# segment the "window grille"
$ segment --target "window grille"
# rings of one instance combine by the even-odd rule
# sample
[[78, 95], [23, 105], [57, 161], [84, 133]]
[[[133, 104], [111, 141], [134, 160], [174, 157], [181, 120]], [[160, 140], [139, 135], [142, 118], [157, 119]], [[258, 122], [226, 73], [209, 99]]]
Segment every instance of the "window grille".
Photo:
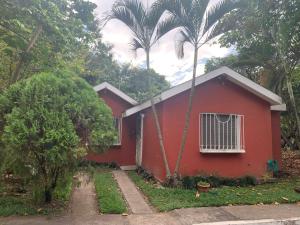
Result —
[[203, 152], [238, 152], [244, 152], [245, 147], [244, 132], [244, 115], [228, 114], [206, 113], [200, 113], [200, 151]]

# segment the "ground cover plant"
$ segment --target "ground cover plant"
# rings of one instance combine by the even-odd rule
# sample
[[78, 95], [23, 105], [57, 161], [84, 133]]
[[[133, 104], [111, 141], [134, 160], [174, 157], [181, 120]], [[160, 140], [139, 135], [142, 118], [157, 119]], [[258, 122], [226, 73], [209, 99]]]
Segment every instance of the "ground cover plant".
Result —
[[53, 200], [51, 204], [44, 205], [39, 196], [43, 194], [39, 190], [35, 190], [33, 185], [28, 184], [26, 192], [20, 193], [15, 190], [12, 190], [8, 183], [1, 182], [0, 187], [0, 216], [20, 215], [53, 214], [59, 213], [67, 207], [69, 198], [72, 192], [73, 182], [73, 178], [71, 174], [68, 175], [58, 181], [57, 186], [53, 194]]
[[99, 170], [99, 169], [94, 172], [95, 190], [96, 188], [96, 190], [99, 207], [99, 209], [101, 213], [108, 213], [119, 214], [127, 212], [126, 204], [118, 187], [117, 183], [114, 179], [110, 169]]
[[167, 211], [178, 208], [200, 207], [205, 206], [243, 205], [264, 204], [295, 203], [300, 201], [300, 194], [295, 192], [294, 188], [300, 185], [300, 179], [290, 179], [280, 180], [275, 183], [263, 184], [255, 186], [239, 187], [233, 187], [225, 186], [217, 188], [213, 188], [207, 193], [201, 193], [199, 198], [196, 197], [196, 190], [180, 188], [173, 188], [163, 187], [152, 181], [146, 181], [134, 172], [132, 171], [128, 173], [130, 177], [144, 194], [148, 197], [150, 203], [160, 211]]

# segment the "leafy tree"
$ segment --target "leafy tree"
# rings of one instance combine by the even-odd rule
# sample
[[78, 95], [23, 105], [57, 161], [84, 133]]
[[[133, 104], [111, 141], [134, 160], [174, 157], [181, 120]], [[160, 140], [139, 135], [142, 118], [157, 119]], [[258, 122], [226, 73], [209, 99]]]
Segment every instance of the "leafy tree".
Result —
[[261, 83], [261, 78], [260, 74], [261, 70], [261, 67], [256, 64], [257, 63], [252, 64], [251, 61], [242, 59], [239, 55], [230, 55], [223, 58], [215, 57], [208, 59], [205, 65], [205, 72], [209, 72], [214, 70], [222, 66], [226, 66], [230, 67], [236, 71], [237, 72], [241, 74], [255, 82], [260, 83]]
[[[170, 87], [170, 84], [166, 81], [164, 76], [160, 75], [151, 69], [132, 68], [127, 66], [123, 66], [121, 72], [122, 75], [126, 75], [121, 77], [121, 84], [120, 89], [122, 90], [130, 96], [140, 102], [147, 100], [153, 96], [162, 92]], [[151, 83], [151, 86], [148, 84]]]
[[52, 199], [52, 194], [57, 184], [57, 180], [74, 167], [77, 160], [85, 155], [87, 148], [93, 151], [101, 152], [108, 148], [113, 142], [115, 135], [111, 111], [88, 84], [82, 79], [64, 72], [59, 72], [55, 73], [42, 73], [16, 83], [6, 90], [0, 97], [0, 114], [1, 122], [0, 127], [1, 141], [5, 148], [5, 160], [6, 168], [14, 168], [16, 173], [21, 172], [36, 181], [33, 183], [40, 186], [44, 189], [45, 202], [50, 202]]
[[[157, 94], [170, 87], [170, 85], [163, 76], [150, 69], [150, 70], [134, 67], [128, 64], [120, 65], [114, 61], [110, 52], [110, 46], [105, 45], [99, 40], [95, 46], [90, 49], [84, 48], [81, 49], [76, 57], [74, 57], [72, 61], [65, 62], [64, 66], [86, 80], [90, 84], [93, 86], [97, 85], [103, 82], [109, 82], [133, 98], [141, 102], [151, 98], [152, 96]], [[149, 85], [151, 82], [151, 88]]]
[[185, 118], [185, 122], [182, 137], [180, 148], [174, 171], [174, 178], [176, 182], [181, 161], [185, 146], [187, 136], [187, 132], [189, 127], [192, 104], [195, 88], [195, 79], [197, 71], [198, 57], [198, 49], [209, 41], [228, 30], [230, 27], [229, 25], [225, 26], [221, 22], [230, 11], [237, 7], [236, 1], [220, 1], [216, 4], [213, 5], [209, 0], [186, 0], [182, 1], [178, 0], [160, 0], [155, 4], [157, 9], [161, 8], [167, 10], [168, 14], [167, 21], [180, 28], [176, 42], [176, 53], [179, 58], [184, 58], [184, 46], [187, 42], [192, 45], [194, 52], [193, 72], [192, 83], [188, 102], [188, 106]]
[[[112, 66], [112, 72], [108, 75], [105, 73], [100, 73], [87, 77], [84, 75], [87, 73], [83, 73], [82, 77], [92, 84], [93, 86], [106, 81], [112, 84], [133, 98], [140, 102], [150, 99], [154, 95], [158, 94], [170, 87], [170, 85], [165, 79], [165, 77], [157, 73], [151, 69], [149, 70], [130, 66], [125, 64], [120, 66]], [[93, 71], [91, 68], [91, 70], [87, 69], [89, 71]], [[148, 84], [151, 83], [151, 86]], [[97, 68], [99, 67], [95, 65]], [[98, 71], [98, 69], [95, 70]]]
[[221, 37], [220, 42], [225, 46], [235, 46], [240, 57], [246, 62], [248, 60], [251, 65], [261, 68], [263, 79], [267, 86], [282, 96], [284, 89], [288, 94], [288, 109], [293, 115], [297, 129], [297, 134], [298, 148], [300, 148], [300, 127], [299, 110], [297, 106], [292, 82], [295, 70], [299, 67], [300, 47], [300, 11], [300, 2], [295, 0], [282, 1], [278, 0], [272, 1], [267, 0], [265, 1], [253, 0], [255, 1], [245, 1], [245, 6], [241, 8], [237, 13], [231, 15], [233, 20], [238, 21], [234, 29]]
[[[109, 14], [106, 19], [108, 21], [114, 19], [116, 19], [124, 23], [132, 32], [133, 36], [132, 41], [130, 45], [135, 52], [139, 49], [143, 49], [146, 55], [146, 66], [149, 71], [150, 67], [150, 51], [152, 46], [165, 34], [169, 31], [177, 27], [177, 24], [173, 23], [173, 22], [166, 19], [161, 20], [161, 17], [164, 11], [164, 9], [160, 7], [156, 7], [156, 2], [149, 8], [145, 8], [142, 2], [135, 0], [118, 0], [113, 6]], [[162, 134], [155, 105], [153, 98], [151, 98], [151, 107], [154, 117], [155, 124], [160, 146], [160, 150], [163, 158], [164, 164], [166, 171], [167, 177], [170, 177], [171, 175], [165, 151]], [[149, 84], [150, 88], [152, 86], [150, 82]]]
[[5, 0], [1, 2], [0, 9], [1, 13], [0, 18], [0, 38], [10, 47], [15, 50], [15, 54], [10, 56], [14, 58], [14, 71], [11, 72], [10, 77], [12, 83], [19, 79], [38, 71], [45, 71], [58, 66], [61, 59], [68, 60], [76, 49], [81, 45], [89, 45], [98, 35], [97, 22], [93, 15], [93, 11], [97, 6], [89, 1], [75, 0], [54, 0], [50, 1], [42, 0], [30, 0], [26, 1], [18, 0], [9, 1]]

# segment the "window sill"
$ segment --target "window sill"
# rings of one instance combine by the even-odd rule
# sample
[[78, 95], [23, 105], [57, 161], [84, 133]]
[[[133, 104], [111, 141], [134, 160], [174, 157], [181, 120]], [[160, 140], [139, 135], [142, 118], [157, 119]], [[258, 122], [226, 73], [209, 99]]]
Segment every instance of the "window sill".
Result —
[[245, 149], [200, 149], [200, 152], [203, 153], [245, 153]]

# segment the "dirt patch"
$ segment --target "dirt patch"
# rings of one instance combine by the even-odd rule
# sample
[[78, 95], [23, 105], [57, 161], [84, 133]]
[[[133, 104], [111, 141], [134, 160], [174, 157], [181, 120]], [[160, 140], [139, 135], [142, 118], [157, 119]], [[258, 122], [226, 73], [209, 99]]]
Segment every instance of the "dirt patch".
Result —
[[293, 176], [300, 176], [300, 151], [297, 151], [286, 150], [282, 151], [282, 170], [288, 173]]

